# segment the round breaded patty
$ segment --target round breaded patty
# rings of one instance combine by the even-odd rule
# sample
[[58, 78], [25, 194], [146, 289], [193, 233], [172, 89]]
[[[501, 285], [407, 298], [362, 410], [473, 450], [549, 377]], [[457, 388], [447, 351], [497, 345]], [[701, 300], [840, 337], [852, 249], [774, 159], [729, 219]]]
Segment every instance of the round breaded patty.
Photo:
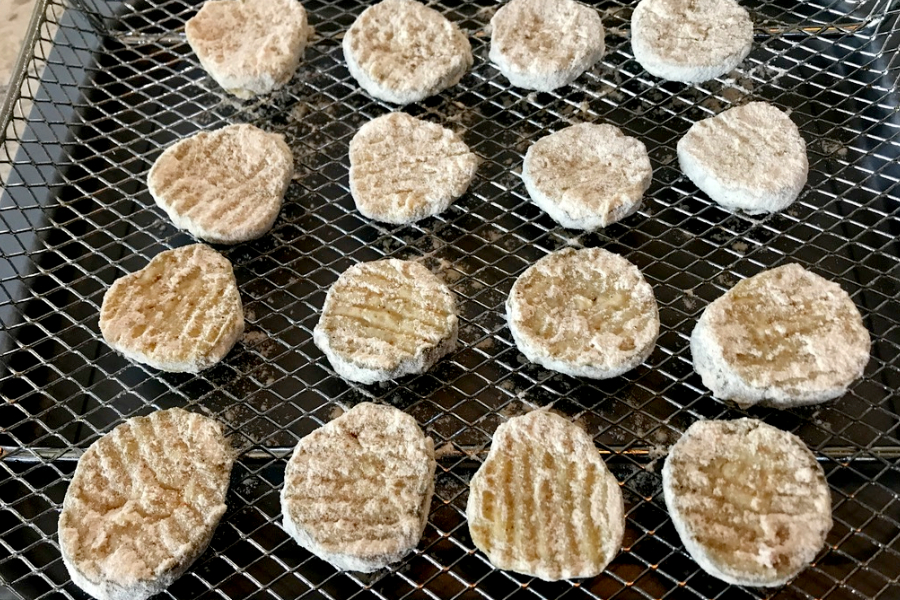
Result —
[[591, 124], [585, 123], [571, 126], [540, 139], [529, 148], [525, 157], [522, 172], [523, 181], [532, 200], [558, 223], [567, 228], [590, 230], [602, 228], [635, 212], [640, 205], [644, 192], [649, 188], [652, 177], [652, 167], [644, 144], [638, 140], [624, 135], [617, 127], [606, 124]]
[[454, 296], [445, 284], [420, 263], [395, 259], [387, 259], [357, 264], [347, 269], [331, 287], [327, 293], [321, 316], [314, 330], [314, 342], [325, 354], [337, 374], [346, 379], [366, 384], [384, 381], [411, 374], [422, 373], [455, 347], [458, 333], [458, 321]]
[[531, 361], [553, 370], [570, 375], [602, 379], [618, 376], [637, 366], [652, 353], [659, 330], [659, 314], [653, 291], [636, 266], [623, 257], [599, 248], [581, 249], [567, 249], [549, 254], [527, 269], [515, 282], [506, 303], [507, 318], [512, 336], [519, 350]]
[[406, 104], [422, 100], [456, 84], [473, 64], [471, 46], [467, 38], [458, 27], [437, 11], [413, 0], [382, 0], [361, 13], [344, 36], [342, 44], [345, 59], [350, 73], [365, 91], [374, 97], [395, 104]]
[[512, 0], [499, 9], [491, 20], [491, 36], [490, 59], [513, 86], [540, 91], [550, 91], [571, 83], [601, 58], [604, 52], [604, 30], [600, 16], [596, 10], [572, 0]]
[[221, 425], [212, 419], [176, 408], [129, 419], [92, 444], [81, 457], [65, 496], [59, 520], [59, 542], [63, 561], [76, 585], [99, 600], [143, 600], [164, 590], [183, 574], [205, 550], [226, 507], [225, 499], [235, 454], [223, 434]]
[[610, 563], [621, 547], [625, 525], [623, 497], [616, 478], [610, 473], [588, 433], [559, 415], [542, 410], [536, 410], [501, 424], [493, 436], [488, 456], [471, 481], [466, 513], [472, 541], [496, 567], [552, 581], [596, 576]]
[[159, 156], [148, 173], [147, 184], [151, 195], [178, 228], [188, 231], [199, 239], [218, 244], [233, 244], [259, 238], [271, 229], [282, 207], [283, 199], [294, 171], [292, 153], [281, 134], [268, 133], [252, 125], [238, 124], [207, 132], [201, 132], [175, 143]]
[[667, 80], [691, 83], [703, 82], [729, 72], [744, 60], [752, 48], [753, 26], [750, 16], [735, 0], [641, 0], [635, 8], [631, 19], [631, 44], [635, 57], [642, 67], [651, 74]]
[[728, 210], [757, 214], [774, 212], [785, 209], [797, 198], [807, 181], [808, 165], [805, 142], [793, 121], [781, 110], [765, 102], [755, 102], [729, 109], [716, 116], [696, 122], [677, 143], [677, 153], [680, 167], [687, 177], [714, 201]]
[[433, 441], [425, 436], [414, 419], [396, 408], [368, 403], [361, 403], [339, 417], [301, 439], [288, 462], [281, 497], [284, 529], [303, 547], [340, 569], [367, 572], [378, 570], [401, 559], [418, 544], [426, 524], [434, 488], [435, 461]]
[[208, 0], [193, 18], [184, 25], [187, 40], [203, 67], [218, 84], [231, 94], [244, 99], [268, 93], [281, 87], [291, 79], [298, 67], [309, 36], [306, 12], [298, 0]]
[[694, 368], [716, 398], [734, 401], [744, 406], [760, 403], [781, 408], [823, 402], [843, 395], [853, 381], [862, 376], [869, 359], [870, 337], [863, 324], [861, 315], [848, 294], [838, 286], [796, 264], [788, 264], [743, 280], [705, 309], [691, 335], [691, 346]]
[[812, 453], [799, 438], [754, 419], [741, 419], [732, 421], [702, 421], [694, 423], [670, 450], [662, 472], [664, 500], [685, 548], [704, 571], [731, 584], [751, 586], [775, 586], [784, 584], [806, 567], [821, 549], [832, 526], [830, 491], [823, 470]]
[[165, 371], [195, 373], [221, 362], [244, 332], [244, 319], [241, 300], [231, 262], [205, 244], [196, 244], [160, 253], [143, 269], [117, 279], [105, 294], [100, 309], [99, 328], [104, 339], [111, 348], [130, 359]]
[[393, 224], [410, 223], [442, 212], [466, 191], [475, 173], [478, 163], [477, 157], [455, 133], [438, 125], [421, 120], [397, 111], [375, 119], [365, 124], [352, 139], [350, 145], [350, 189], [358, 210], [366, 217]]

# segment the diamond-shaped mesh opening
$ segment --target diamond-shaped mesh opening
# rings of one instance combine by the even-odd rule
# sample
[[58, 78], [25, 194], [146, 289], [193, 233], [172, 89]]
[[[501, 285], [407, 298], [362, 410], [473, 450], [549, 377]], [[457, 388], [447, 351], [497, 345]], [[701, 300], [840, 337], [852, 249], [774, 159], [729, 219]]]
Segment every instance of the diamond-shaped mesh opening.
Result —
[[[177, 405], [209, 414], [224, 422], [241, 453], [233, 474], [228, 511], [203, 557], [165, 593], [170, 597], [289, 598], [528, 598], [895, 598], [900, 596], [900, 404], [900, 254], [898, 248], [898, 10], [886, 1], [747, 1], [757, 27], [755, 49], [737, 70], [712, 82], [689, 86], [651, 78], [635, 63], [628, 39], [632, 2], [601, 1], [608, 51], [602, 61], [570, 86], [549, 94], [512, 88], [488, 61], [488, 22], [498, 6], [490, 1], [431, 3], [468, 32], [477, 62], [458, 86], [403, 110], [456, 129], [483, 161], [468, 193], [441, 215], [404, 227], [373, 223], [356, 213], [347, 185], [347, 144], [361, 124], [393, 108], [368, 96], [348, 77], [339, 38], [363, 7], [354, 1], [305, 1], [316, 35], [296, 76], [282, 91], [246, 103], [227, 96], [205, 75], [184, 40], [182, 26], [200, 3], [181, 0], [43, 1], [31, 56], [16, 84], [0, 164], [0, 392], [0, 532], [0, 576], [12, 594], [24, 598], [85, 597], [70, 581], [57, 550], [56, 521], [66, 487], [81, 451], [125, 418]], [[126, 361], [100, 341], [97, 320], [103, 293], [115, 279], [142, 267], [160, 251], [193, 242], [172, 225], [146, 192], [145, 174], [162, 149], [187, 134], [244, 121], [286, 135], [297, 169], [275, 228], [261, 240], [219, 249], [233, 262], [245, 308], [247, 334], [223, 363], [199, 375], [167, 374]], [[783, 589], [735, 589], [707, 575], [686, 554], [662, 502], [659, 471], [666, 448], [697, 418], [736, 418], [749, 414], [800, 436], [823, 461], [833, 493], [835, 526], [814, 565]], [[549, 406], [581, 424], [593, 437], [625, 490], [627, 525], [623, 550], [604, 574], [590, 580], [548, 583], [494, 569], [472, 544], [464, 518], [470, 477], [482, 462], [497, 425], [536, 406]], [[297, 440], [362, 399], [387, 402], [410, 413], [435, 440], [440, 457], [430, 522], [416, 552], [391, 569], [368, 575], [340, 572], [297, 547], [280, 526], [279, 494], [286, 456]], [[739, 409], [714, 400], [691, 368], [688, 337], [703, 308], [742, 278], [794, 261], [840, 284], [855, 300], [873, 337], [872, 356], [864, 377], [840, 400], [799, 410]], [[516, 277], [548, 252], [568, 246], [606, 247], [638, 265], [654, 288], [663, 324], [657, 348], [643, 366], [606, 382], [570, 378], [530, 364], [517, 350], [505, 323], [504, 301]], [[388, 256], [420, 260], [444, 279], [457, 295], [461, 316], [459, 348], [425, 374], [375, 386], [354, 386], [338, 378], [311, 339], [326, 290], [349, 265]], [[761, 219], [728, 214], [680, 175], [674, 145], [693, 122], [750, 100], [767, 100], [790, 111], [808, 144], [810, 182], [790, 209]], [[580, 121], [610, 122], [646, 142], [654, 169], [654, 182], [638, 213], [595, 234], [563, 230], [530, 202], [519, 175], [527, 146], [546, 133]]]

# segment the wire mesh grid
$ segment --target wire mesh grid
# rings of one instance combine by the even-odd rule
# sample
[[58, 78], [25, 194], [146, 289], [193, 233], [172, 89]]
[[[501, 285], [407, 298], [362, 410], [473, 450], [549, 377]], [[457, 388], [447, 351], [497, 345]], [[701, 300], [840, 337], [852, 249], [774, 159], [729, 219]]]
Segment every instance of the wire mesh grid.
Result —
[[[600, 64], [558, 93], [530, 93], [510, 86], [487, 61], [492, 1], [435, 3], [469, 34], [477, 62], [458, 86], [404, 110], [456, 129], [483, 161], [468, 193], [443, 214], [408, 226], [384, 226], [357, 214], [346, 182], [348, 141], [363, 123], [393, 108], [362, 93], [344, 67], [339, 38], [363, 7], [355, 2], [305, 0], [316, 35], [294, 80], [272, 96], [242, 103], [227, 96], [204, 74], [183, 39], [182, 26], [198, 6], [184, 0], [40, 2], [28, 58], [13, 88], [0, 173], [6, 173], [0, 211], [0, 480], [0, 574], [10, 598], [85, 598], [69, 580], [59, 554], [55, 524], [75, 462], [85, 448], [125, 418], [179, 405], [222, 420], [239, 449], [224, 517], [206, 554], [164, 594], [176, 598], [537, 598], [900, 598], [900, 412], [898, 198], [898, 11], [893, 2], [747, 2], [756, 23], [755, 50], [735, 72], [702, 85], [675, 84], [650, 77], [634, 62], [627, 36], [631, 2], [601, 2], [608, 52]], [[108, 349], [99, 339], [98, 314], [103, 293], [115, 279], [144, 266], [158, 252], [194, 241], [174, 228], [146, 191], [145, 174], [163, 148], [187, 134], [243, 121], [284, 134], [295, 155], [296, 172], [274, 230], [259, 240], [220, 249], [233, 263], [246, 310], [247, 333], [223, 363], [199, 375], [161, 373], [129, 362]], [[835, 525], [815, 564], [782, 589], [733, 588], [700, 571], [683, 549], [662, 501], [659, 467], [666, 448], [698, 418], [733, 418], [750, 414], [798, 435], [818, 454], [832, 488]], [[464, 517], [469, 478], [479, 466], [497, 424], [534, 406], [548, 406], [578, 422], [593, 436], [623, 488], [628, 516], [623, 550], [604, 574], [588, 580], [548, 583], [493, 569], [471, 542]], [[436, 488], [428, 525], [418, 549], [400, 564], [371, 575], [340, 572], [296, 546], [280, 527], [278, 495], [287, 454], [298, 439], [359, 401], [372, 399], [399, 407], [415, 417], [440, 449]], [[787, 262], [798, 262], [842, 286], [859, 306], [874, 343], [865, 376], [844, 398], [819, 406], [782, 411], [757, 408], [745, 412], [712, 399], [692, 370], [687, 337], [704, 307], [740, 279]], [[595, 382], [556, 374], [527, 362], [517, 351], [504, 321], [504, 299], [517, 275], [546, 253], [567, 246], [599, 246], [622, 254], [639, 266], [656, 291], [662, 326], [657, 348], [644, 365], [616, 379]], [[421, 260], [453, 287], [461, 312], [460, 347], [425, 374], [375, 386], [350, 385], [335, 375], [310, 335], [328, 287], [348, 265], [389, 256]], [[674, 144], [693, 122], [749, 100], [766, 100], [790, 111], [808, 144], [810, 183], [789, 210], [762, 219], [730, 214], [707, 200], [678, 170]], [[519, 175], [524, 152], [533, 140], [576, 121], [611, 122], [648, 145], [655, 178], [638, 213], [595, 234], [563, 230], [529, 201]]]

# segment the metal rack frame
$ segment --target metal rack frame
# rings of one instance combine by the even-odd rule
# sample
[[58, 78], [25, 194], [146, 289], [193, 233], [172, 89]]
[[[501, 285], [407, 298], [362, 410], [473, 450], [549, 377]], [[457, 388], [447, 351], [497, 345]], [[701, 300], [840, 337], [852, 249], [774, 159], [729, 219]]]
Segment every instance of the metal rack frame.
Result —
[[[734, 73], [697, 86], [663, 82], [646, 74], [633, 59], [627, 34], [632, 2], [599, 2], [607, 34], [607, 54], [595, 68], [556, 93], [530, 93], [510, 86], [487, 61], [488, 22], [497, 5], [487, 0], [433, 3], [470, 35], [477, 63], [457, 87], [403, 110], [455, 128], [484, 161], [469, 192], [442, 215], [405, 227], [373, 223], [356, 213], [347, 185], [347, 143], [362, 123], [395, 108], [370, 98], [348, 77], [339, 38], [363, 7], [358, 2], [303, 0], [317, 33], [295, 78], [281, 91], [254, 101], [234, 101], [204, 75], [180, 30], [199, 3], [187, 0], [40, 0], [1, 118], [0, 179], [0, 441], [0, 598], [84, 598], [65, 572], [56, 541], [56, 519], [76, 460], [87, 446], [126, 418], [177, 405], [221, 419], [241, 450], [228, 498], [229, 507], [206, 554], [163, 595], [172, 597], [444, 599], [671, 598], [900, 598], [900, 249], [898, 48], [900, 7], [894, 1], [746, 1], [757, 25], [754, 51]], [[286, 135], [298, 169], [273, 232], [256, 241], [220, 249], [233, 262], [247, 316], [247, 334], [223, 363], [199, 375], [167, 374], [126, 361], [102, 344], [96, 320], [103, 293], [116, 278], [142, 267], [160, 251], [193, 241], [173, 227], [146, 192], [145, 174], [162, 149], [186, 134], [243, 121]], [[835, 525], [815, 564], [782, 589], [730, 587], [699, 570], [682, 547], [662, 501], [659, 468], [666, 449], [694, 420], [752, 415], [800, 436], [820, 458], [833, 492]], [[547, 583], [494, 569], [473, 546], [464, 519], [468, 478], [477, 470], [498, 423], [535, 406], [549, 406], [585, 426], [624, 488], [627, 523], [623, 550], [604, 574], [588, 580]], [[361, 399], [388, 402], [412, 414], [437, 443], [440, 459], [429, 524], [416, 552], [394, 567], [369, 575], [339, 572], [296, 546], [279, 526], [278, 494], [286, 456], [297, 440]], [[687, 337], [704, 307], [740, 279], [787, 262], [798, 262], [844, 287], [859, 306], [874, 343], [866, 375], [840, 400], [795, 410], [738, 409], [713, 400], [691, 368]], [[662, 326], [657, 348], [644, 365], [621, 377], [594, 382], [563, 376], [528, 363], [517, 351], [505, 324], [503, 302], [516, 276], [546, 253], [567, 246], [603, 246], [637, 263], [657, 294]], [[376, 386], [352, 386], [334, 374], [310, 335], [327, 288], [351, 263], [389, 256], [418, 259], [441, 275], [457, 295], [461, 312], [460, 347], [426, 374]], [[794, 206], [763, 219], [730, 214], [713, 204], [679, 173], [674, 144], [693, 122], [734, 105], [761, 98], [790, 111], [808, 144], [810, 182]], [[646, 142], [655, 178], [638, 213], [597, 233], [580, 234], [560, 228], [529, 201], [518, 174], [525, 149], [541, 135], [579, 121], [610, 122]]]

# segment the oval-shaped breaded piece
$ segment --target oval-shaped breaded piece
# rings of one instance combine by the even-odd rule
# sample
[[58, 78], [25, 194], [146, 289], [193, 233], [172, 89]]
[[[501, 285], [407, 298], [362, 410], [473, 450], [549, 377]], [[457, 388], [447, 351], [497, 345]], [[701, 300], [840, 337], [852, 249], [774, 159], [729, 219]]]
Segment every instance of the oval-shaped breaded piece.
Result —
[[787, 115], [779, 109], [764, 102], [754, 102], [727, 110], [716, 116], [696, 122], [677, 143], [677, 153], [681, 169], [692, 182], [718, 204], [731, 211], [741, 210], [749, 214], [773, 213], [787, 207], [797, 198], [807, 181], [808, 163], [806, 144], [797, 127]]
[[775, 586], [784, 584], [810, 564], [824, 544], [832, 525], [830, 492], [823, 469], [800, 438], [754, 419], [745, 419], [730, 421], [700, 421], [693, 424], [670, 450], [662, 472], [665, 503], [685, 548], [704, 571], [731, 584], [751, 586]]
[[531, 361], [553, 370], [570, 375], [603, 379], [617, 376], [637, 366], [652, 353], [659, 330], [658, 308], [652, 289], [637, 268], [625, 258], [602, 249], [594, 248], [577, 250], [569, 248], [549, 254], [527, 269], [514, 283], [506, 304], [509, 327], [518, 348]]
[[339, 569], [366, 572], [376, 571], [400, 560], [417, 546], [426, 525], [433, 493], [436, 464], [432, 439], [425, 436], [414, 419], [396, 408], [363, 402], [302, 439], [297, 445], [288, 464], [281, 496], [284, 529], [303, 547]]
[[310, 34], [306, 12], [298, 0], [207, 0], [197, 14], [185, 23], [185, 32], [187, 41], [197, 56], [201, 65], [225, 91], [239, 98], [246, 99], [279, 89], [291, 79], [299, 65]]
[[241, 300], [231, 263], [224, 257], [206, 245], [196, 244], [160, 253], [144, 269], [117, 279], [104, 296], [100, 313], [99, 326], [104, 339], [111, 348], [130, 359], [164, 371], [196, 373], [217, 363], [228, 353], [243, 333], [244, 323]]
[[456, 84], [473, 64], [471, 45], [463, 32], [439, 12], [414, 0], [382, 0], [361, 13], [344, 36], [342, 45], [349, 72], [364, 90], [377, 99], [396, 104], [406, 104], [422, 100]]
[[417, 262], [387, 259], [354, 265], [345, 271], [328, 291], [320, 319], [314, 330], [314, 342], [325, 354], [337, 374], [346, 379], [366, 384], [384, 381], [410, 374], [422, 373], [455, 347], [458, 333], [458, 321], [454, 297], [445, 284], [425, 267]]
[[689, 83], [703, 82], [727, 73], [739, 65], [750, 52], [753, 40], [753, 24], [748, 12], [734, 0], [641, 0], [635, 8], [631, 19], [631, 43], [635, 58], [647, 72], [663, 79]]
[[542, 410], [536, 410], [500, 425], [494, 434], [488, 456], [471, 481], [466, 514], [472, 541], [495, 566], [549, 581], [595, 576], [600, 573], [619, 551], [623, 539], [625, 520], [622, 494], [616, 478], [610, 473], [588, 434], [561, 416]]
[[562, 226], [575, 229], [592, 230], [602, 228], [635, 212], [652, 180], [652, 167], [644, 144], [638, 140], [624, 135], [617, 127], [607, 124], [594, 124], [584, 123], [571, 126], [542, 138], [529, 147], [524, 160], [522, 175], [527, 191], [534, 202]]
[[780, 408], [823, 402], [843, 395], [853, 381], [862, 376], [869, 359], [870, 338], [857, 308], [847, 293], [838, 286], [794, 263], [763, 272], [740, 282], [704, 310], [692, 333], [690, 342], [694, 368], [716, 398], [734, 401], [744, 407], [759, 403]]
[[98, 600], [143, 600], [166, 589], [205, 551], [226, 508], [225, 498], [235, 454], [223, 434], [221, 425], [212, 419], [176, 408], [129, 419], [92, 444], [80, 458], [64, 499], [58, 527], [61, 555], [74, 583]]
[[491, 34], [490, 59], [513, 86], [540, 91], [550, 91], [571, 83], [601, 58], [605, 52], [604, 37], [605, 33], [599, 13], [595, 9], [571, 0], [512, 0], [500, 8], [491, 20]]
[[292, 152], [280, 134], [268, 133], [249, 124], [239, 124], [208, 132], [201, 132], [179, 141], [165, 150], [154, 163], [148, 174], [147, 183], [150, 194], [178, 228], [188, 231], [196, 237], [212, 243], [233, 244], [258, 238], [269, 231], [277, 218], [294, 171]]
[[455, 200], [465, 193], [475, 174], [478, 158], [454, 132], [439, 125], [418, 119], [401, 112], [395, 112], [377, 118], [365, 124], [350, 141], [350, 190], [359, 211], [368, 218], [394, 224], [410, 223], [442, 212]]

